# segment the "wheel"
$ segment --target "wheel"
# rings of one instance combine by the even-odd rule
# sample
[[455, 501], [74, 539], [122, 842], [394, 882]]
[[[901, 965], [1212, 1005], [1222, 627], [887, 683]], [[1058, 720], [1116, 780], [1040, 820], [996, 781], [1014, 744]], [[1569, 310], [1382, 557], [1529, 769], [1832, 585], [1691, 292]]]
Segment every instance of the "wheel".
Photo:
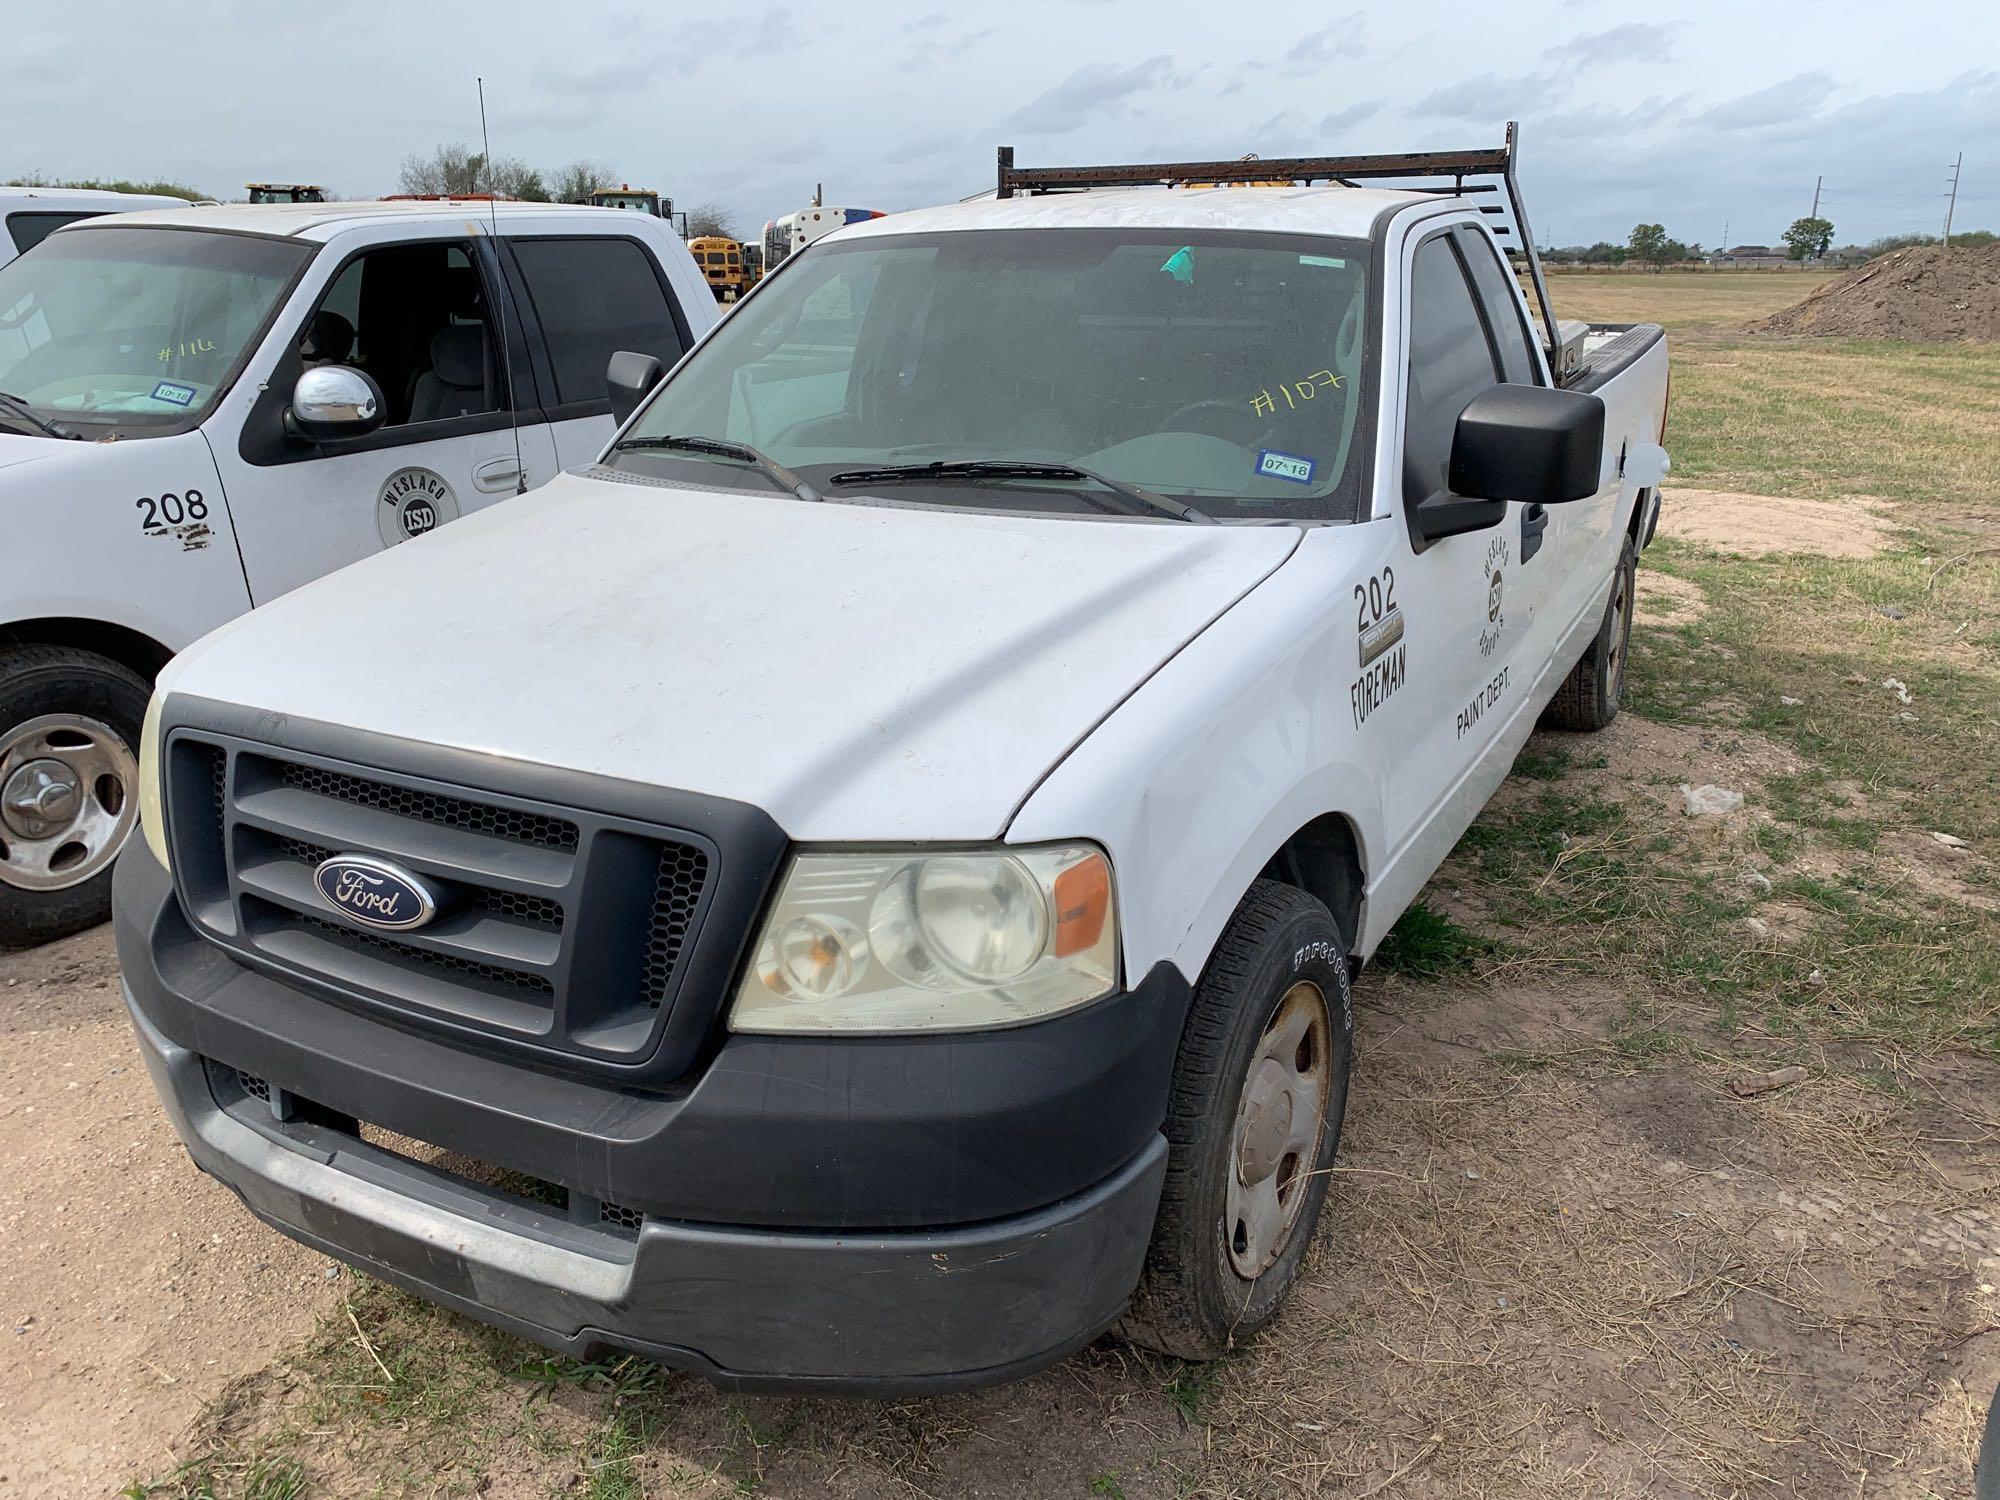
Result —
[[1630, 536], [1624, 539], [1607, 606], [1596, 637], [1572, 669], [1541, 717], [1543, 727], [1574, 731], [1598, 731], [1609, 725], [1618, 714], [1626, 670], [1636, 581], [1636, 556]]
[[0, 650], [0, 947], [29, 946], [74, 933], [102, 921], [109, 911], [112, 863], [137, 823], [137, 748], [149, 693], [148, 684], [131, 670], [94, 653], [62, 647], [31, 646]]
[[1346, 1100], [1351, 1052], [1351, 1004], [1346, 953], [1333, 917], [1322, 903], [1294, 887], [1260, 879], [1239, 905], [1196, 987], [1175, 1065], [1166, 1126], [1170, 1154], [1158, 1215], [1138, 1288], [1118, 1331], [1133, 1342], [1188, 1360], [1216, 1359], [1268, 1323], [1301, 1270], [1328, 1188]]

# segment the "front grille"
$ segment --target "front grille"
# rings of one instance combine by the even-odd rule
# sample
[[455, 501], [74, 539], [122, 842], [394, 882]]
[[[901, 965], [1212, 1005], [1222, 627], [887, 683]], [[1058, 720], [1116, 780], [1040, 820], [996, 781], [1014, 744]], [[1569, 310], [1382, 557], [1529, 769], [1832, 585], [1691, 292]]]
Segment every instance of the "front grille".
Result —
[[379, 809], [432, 824], [468, 830], [543, 848], [573, 852], [578, 846], [578, 829], [575, 823], [461, 798], [363, 779], [314, 766], [285, 761], [280, 771], [285, 785], [347, 803]]
[[[185, 909], [202, 934], [245, 958], [313, 981], [340, 998], [496, 1040], [608, 1061], [637, 1061], [656, 1044], [682, 984], [713, 887], [717, 852], [706, 836], [385, 771], [327, 763], [316, 757], [192, 731], [172, 735], [167, 782], [176, 876]], [[314, 880], [317, 865], [338, 854], [369, 854], [420, 878], [436, 897], [436, 916], [416, 930], [369, 928], [326, 902]]]
[[669, 846], [661, 851], [655, 877], [652, 906], [648, 926], [643, 986], [645, 1002], [651, 1010], [659, 1008], [677, 971], [688, 929], [706, 880], [707, 860], [701, 851], [690, 846]]

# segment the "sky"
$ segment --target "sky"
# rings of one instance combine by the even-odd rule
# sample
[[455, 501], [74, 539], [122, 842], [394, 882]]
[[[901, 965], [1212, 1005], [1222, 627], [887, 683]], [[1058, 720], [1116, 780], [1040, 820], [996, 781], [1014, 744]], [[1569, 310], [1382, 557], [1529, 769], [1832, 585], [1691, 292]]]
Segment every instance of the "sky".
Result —
[[1521, 120], [1521, 180], [1538, 242], [1622, 241], [1636, 222], [1653, 221], [1690, 243], [1771, 243], [1820, 196], [1840, 243], [1941, 228], [1953, 157], [1966, 153], [1956, 226], [2000, 229], [2000, 5], [1990, 0], [1775, 0], [1623, 6], [1603, 0], [1410, 1], [1363, 9], [1207, 0], [1022, 0], [966, 6], [935, 0], [632, 6], [619, 0], [276, 4], [246, 0], [98, 0], [81, 11], [11, 0], [0, 57], [0, 181], [24, 173], [185, 181], [225, 199], [254, 179], [319, 181], [357, 198], [394, 191], [401, 160], [447, 141], [479, 145], [477, 77], [484, 76], [493, 151], [548, 167], [589, 158], [630, 184], [728, 208], [742, 233], [811, 201], [893, 210], [963, 197], [992, 185], [995, 145], [1013, 144], [1023, 166], [1497, 145], [1507, 119]]

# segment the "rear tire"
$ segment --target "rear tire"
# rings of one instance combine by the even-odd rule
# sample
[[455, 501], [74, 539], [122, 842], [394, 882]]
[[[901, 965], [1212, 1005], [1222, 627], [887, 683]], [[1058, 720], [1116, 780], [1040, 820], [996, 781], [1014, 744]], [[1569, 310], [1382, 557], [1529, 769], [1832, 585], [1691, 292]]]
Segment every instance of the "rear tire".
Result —
[[1609, 599], [1596, 636], [1562, 684], [1540, 719], [1544, 728], [1593, 733], [1608, 726], [1618, 715], [1626, 672], [1636, 579], [1636, 553], [1629, 535], [1623, 541]]
[[64, 937], [100, 923], [109, 913], [112, 862], [137, 823], [137, 750], [150, 689], [144, 679], [119, 663], [91, 652], [65, 647], [29, 646], [0, 650], [0, 948], [29, 947]]
[[1214, 1360], [1270, 1322], [1300, 1272], [1327, 1193], [1345, 1105], [1351, 1056], [1351, 1007], [1347, 958], [1335, 919], [1321, 902], [1295, 887], [1259, 879], [1239, 905], [1195, 989], [1175, 1066], [1166, 1124], [1170, 1155], [1155, 1228], [1138, 1288], [1117, 1332], [1133, 1342], [1185, 1360]]

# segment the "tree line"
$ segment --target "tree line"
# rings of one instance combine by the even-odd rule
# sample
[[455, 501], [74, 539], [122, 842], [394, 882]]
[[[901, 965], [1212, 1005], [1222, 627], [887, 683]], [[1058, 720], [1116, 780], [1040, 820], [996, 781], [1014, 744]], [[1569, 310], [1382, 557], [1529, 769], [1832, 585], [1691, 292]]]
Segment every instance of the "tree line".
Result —
[[[427, 153], [406, 156], [399, 171], [398, 191], [405, 194], [462, 196], [492, 192], [514, 200], [586, 203], [593, 193], [618, 188], [627, 182], [602, 163], [582, 159], [546, 171], [515, 157], [495, 155], [492, 160], [460, 143], [442, 143]], [[686, 209], [686, 233], [691, 237], [713, 234], [740, 240], [734, 215], [717, 203], [708, 202]]]
[[[1670, 236], [1659, 222], [1636, 224], [1624, 244], [1602, 241], [1586, 246], [1549, 247], [1541, 258], [1549, 264], [1603, 265], [1645, 265], [1657, 270], [1671, 264], [1702, 260], [1709, 253], [1728, 253], [1731, 247], [1718, 247], [1717, 252], [1706, 252], [1701, 242], [1683, 242]], [[1779, 239], [1787, 259], [1803, 262], [1832, 261], [1845, 264], [1859, 263], [1897, 249], [1941, 243], [1938, 236], [1918, 233], [1882, 237], [1864, 244], [1833, 247], [1834, 224], [1824, 216], [1807, 216], [1794, 221]], [[1987, 231], [1954, 232], [1952, 246], [1969, 248], [1992, 244], [1999, 236]]]

